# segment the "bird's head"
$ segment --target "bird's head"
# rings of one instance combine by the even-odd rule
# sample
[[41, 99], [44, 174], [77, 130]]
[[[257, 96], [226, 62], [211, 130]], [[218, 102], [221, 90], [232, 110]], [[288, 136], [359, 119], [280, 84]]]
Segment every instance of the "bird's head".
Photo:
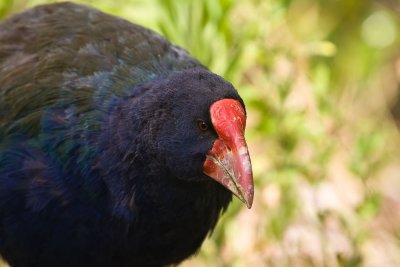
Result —
[[159, 126], [156, 137], [157, 149], [170, 173], [181, 180], [199, 181], [211, 178], [221, 184], [234, 194], [250, 208], [253, 200], [253, 181], [251, 164], [249, 154], [244, 135], [246, 123], [246, 113], [243, 101], [231, 84], [220, 77], [205, 70], [192, 70], [179, 73], [171, 77], [156, 91], [163, 90], [163, 97], [158, 103], [159, 107], [153, 107], [159, 113], [156, 114]]
[[[242, 100], [232, 85], [217, 75], [203, 69], [195, 69], [175, 73], [167, 78], [143, 85], [142, 89], [134, 88], [132, 97], [128, 97], [119, 108], [115, 109], [111, 119], [116, 124], [110, 126], [115, 132], [109, 139], [131, 140], [118, 150], [131, 151], [138, 151], [128, 146], [133, 145], [141, 146], [140, 153], [141, 157], [145, 154], [149, 163], [156, 164], [155, 169], [161, 169], [180, 181], [195, 182], [203, 182], [212, 179], [221, 184], [245, 203], [250, 209], [253, 198], [253, 181], [251, 163], [244, 135], [246, 123], [246, 111]], [[139, 136], [141, 140], [131, 141]]]

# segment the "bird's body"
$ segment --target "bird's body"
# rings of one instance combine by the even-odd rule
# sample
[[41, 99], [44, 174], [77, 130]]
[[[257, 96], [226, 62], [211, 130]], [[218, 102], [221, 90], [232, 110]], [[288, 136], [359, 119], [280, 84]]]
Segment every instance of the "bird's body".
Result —
[[[196, 128], [196, 120], [203, 119], [211, 126], [209, 110], [211, 104], [222, 99], [236, 99], [243, 107], [243, 102], [231, 85], [218, 76], [210, 72], [185, 51], [153, 32], [123, 20], [80, 5], [63, 3], [37, 7], [12, 17], [0, 24], [0, 254], [13, 266], [161, 266], [178, 263], [197, 251], [205, 237], [215, 226], [219, 216], [231, 200], [232, 193], [202, 172], [203, 164], [218, 135], [214, 129], [202, 132]], [[191, 130], [192, 123], [197, 130]]]

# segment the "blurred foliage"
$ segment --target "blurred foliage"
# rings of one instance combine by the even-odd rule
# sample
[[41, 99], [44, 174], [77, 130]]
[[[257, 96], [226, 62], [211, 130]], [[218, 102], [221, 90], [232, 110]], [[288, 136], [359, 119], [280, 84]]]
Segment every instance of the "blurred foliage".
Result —
[[[185, 262], [181, 266], [296, 266], [349, 266], [400, 266], [400, 160], [397, 152], [400, 139], [396, 124], [400, 122], [400, 103], [399, 92], [400, 70], [400, 5], [398, 1], [330, 0], [208, 0], [201, 1], [173, 0], [77, 0], [156, 30], [189, 51], [211, 69], [233, 83], [244, 99], [248, 110], [248, 124], [247, 137], [252, 157], [256, 186], [255, 203], [250, 211], [235, 199], [213, 234], [205, 243], [197, 256]], [[0, 5], [0, 18], [37, 4], [51, 2], [44, 0], [1, 0]]]

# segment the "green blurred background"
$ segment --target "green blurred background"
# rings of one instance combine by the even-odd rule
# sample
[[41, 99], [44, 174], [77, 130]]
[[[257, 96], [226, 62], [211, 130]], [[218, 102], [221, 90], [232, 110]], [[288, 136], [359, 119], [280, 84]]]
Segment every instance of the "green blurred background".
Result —
[[[400, 0], [206, 0], [202, 1], [174, 0], [83, 0], [75, 2], [85, 3], [153, 29], [188, 50], [211, 69], [233, 83], [243, 97], [248, 109], [247, 137], [254, 170], [256, 187], [254, 205], [250, 211], [236, 199], [197, 256], [182, 263], [182, 267], [223, 266], [320, 267], [355, 266], [400, 267], [400, 156], [397, 152], [400, 147], [400, 96]], [[35, 5], [53, 1], [39, 0], [0, 0], [0, 19]]]

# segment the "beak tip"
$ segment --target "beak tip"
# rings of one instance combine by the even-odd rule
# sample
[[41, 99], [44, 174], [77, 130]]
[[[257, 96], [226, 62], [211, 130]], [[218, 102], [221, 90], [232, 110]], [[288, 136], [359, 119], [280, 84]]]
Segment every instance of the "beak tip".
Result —
[[244, 203], [245, 203], [248, 209], [251, 209], [253, 202], [253, 191], [249, 192], [245, 197]]
[[236, 190], [232, 190], [231, 188], [231, 192], [240, 200], [246, 205], [248, 209], [251, 209], [253, 203], [254, 191], [252, 186], [248, 191]]

